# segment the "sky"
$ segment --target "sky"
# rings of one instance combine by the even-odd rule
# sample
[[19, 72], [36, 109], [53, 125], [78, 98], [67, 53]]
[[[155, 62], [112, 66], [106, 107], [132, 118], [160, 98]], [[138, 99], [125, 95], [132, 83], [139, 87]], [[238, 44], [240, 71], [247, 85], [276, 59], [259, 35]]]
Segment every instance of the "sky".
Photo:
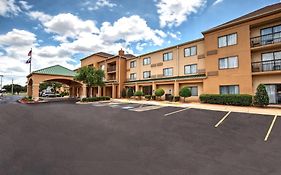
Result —
[[58, 0], [54, 1], [46, 0], [0, 0], [0, 75], [4, 75], [3, 80], [3, 84], [10, 84], [14, 79], [14, 83], [25, 85], [26, 81], [26, 77], [29, 73], [29, 65], [25, 63], [28, 58], [27, 54], [32, 47], [32, 71], [58, 64], [66, 67], [70, 69], [74, 69], [80, 67], [80, 59], [93, 53], [101, 51], [116, 54], [122, 47], [127, 53], [138, 55], [203, 37], [201, 32], [240, 16], [268, 5], [280, 2], [280, 0], [164, 0]]

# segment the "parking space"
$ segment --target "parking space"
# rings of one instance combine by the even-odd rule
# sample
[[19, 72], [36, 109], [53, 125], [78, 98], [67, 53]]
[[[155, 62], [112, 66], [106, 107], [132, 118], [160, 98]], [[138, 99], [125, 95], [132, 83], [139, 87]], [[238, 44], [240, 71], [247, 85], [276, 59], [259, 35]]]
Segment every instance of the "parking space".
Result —
[[[161, 174], [166, 175], [195, 174], [278, 174], [281, 170], [279, 163], [281, 152], [280, 148], [281, 142], [281, 122], [277, 117], [266, 143], [264, 139], [272, 123], [274, 116], [258, 115], [225, 111], [217, 111], [175, 107], [144, 105], [129, 103], [100, 102], [84, 105], [68, 104], [64, 103], [35, 105], [6, 105], [0, 108], [2, 112], [0, 116], [0, 140], [6, 141], [0, 144], [0, 162], [5, 162], [0, 167], [0, 171], [6, 175], [13, 174], [43, 174], [48, 171], [52, 174], [66, 174], [86, 172], [81, 174], [90, 174], [94, 172], [100, 174]], [[131, 109], [143, 109], [156, 107], [150, 110], [136, 111]], [[226, 118], [219, 125], [215, 127], [222, 118]], [[41, 157], [48, 157], [46, 161], [42, 161]]]

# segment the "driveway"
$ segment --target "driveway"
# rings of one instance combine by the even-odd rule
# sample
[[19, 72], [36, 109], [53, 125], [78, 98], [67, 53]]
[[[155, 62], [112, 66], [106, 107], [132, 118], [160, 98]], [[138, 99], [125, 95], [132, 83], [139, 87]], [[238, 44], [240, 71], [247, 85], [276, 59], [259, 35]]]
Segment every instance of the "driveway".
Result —
[[280, 161], [281, 153], [281, 121], [277, 119], [268, 140], [263, 141], [274, 116], [257, 115], [240, 113], [231, 113], [216, 129], [215, 125], [227, 114], [223, 112], [173, 107], [161, 107], [146, 105], [107, 103], [99, 103], [83, 105], [61, 103], [51, 104], [28, 105], [16, 104], [0, 104], [0, 174], [7, 175], [103, 175], [189, 175], [205, 174], [224, 175], [248, 175], [252, 174], [259, 175], [276, 175], [281, 173]]

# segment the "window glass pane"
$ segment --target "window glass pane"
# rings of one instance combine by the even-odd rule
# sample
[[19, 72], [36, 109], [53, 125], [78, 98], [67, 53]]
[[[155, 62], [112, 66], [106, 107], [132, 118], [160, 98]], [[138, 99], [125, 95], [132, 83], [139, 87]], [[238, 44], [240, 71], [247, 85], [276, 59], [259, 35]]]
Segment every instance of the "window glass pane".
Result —
[[222, 36], [224, 37], [219, 37], [219, 47], [223, 47], [227, 46], [227, 43], [226, 36]]
[[194, 74], [197, 72], [197, 65], [192, 65], [191, 68], [191, 73]]
[[228, 38], [227, 37], [228, 43], [228, 45], [233, 45], [237, 44], [237, 34], [231, 34], [227, 36]]
[[273, 33], [280, 32], [281, 32], [281, 25], [273, 27]]
[[219, 68], [222, 69], [226, 69], [228, 66], [227, 58], [223, 58], [219, 60]]
[[266, 54], [262, 54], [262, 61], [266, 61], [273, 60], [274, 56], [273, 58], [273, 53], [264, 53]]
[[237, 86], [229, 86], [229, 94], [239, 94], [239, 87]]
[[261, 31], [261, 35], [265, 35], [273, 33], [272, 32], [272, 28], [265, 28], [267, 29], [262, 29]]
[[191, 54], [192, 55], [196, 55], [197, 49], [197, 47], [195, 46], [193, 47], [191, 47], [191, 52], [190, 50]]
[[185, 66], [184, 68], [185, 74], [190, 74], [191, 72], [191, 66]]
[[275, 60], [277, 60], [281, 59], [281, 51], [277, 52], [275, 52], [274, 55]]
[[191, 96], [198, 96], [198, 87], [190, 87], [191, 92]]
[[236, 57], [229, 57], [228, 60], [228, 68], [234, 68], [238, 67], [238, 58]]
[[190, 48], [186, 48], [185, 51], [185, 56], [190, 56], [191, 55], [190, 50]]
[[228, 87], [226, 86], [220, 86], [220, 94], [228, 94]]

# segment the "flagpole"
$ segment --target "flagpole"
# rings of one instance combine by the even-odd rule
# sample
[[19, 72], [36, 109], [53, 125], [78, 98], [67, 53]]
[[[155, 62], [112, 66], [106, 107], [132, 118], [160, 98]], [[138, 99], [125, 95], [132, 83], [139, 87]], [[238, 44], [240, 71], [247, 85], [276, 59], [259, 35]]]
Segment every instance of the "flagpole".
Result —
[[30, 74], [31, 72], [31, 68], [32, 56], [32, 49], [31, 47], [31, 51], [30, 62]]

